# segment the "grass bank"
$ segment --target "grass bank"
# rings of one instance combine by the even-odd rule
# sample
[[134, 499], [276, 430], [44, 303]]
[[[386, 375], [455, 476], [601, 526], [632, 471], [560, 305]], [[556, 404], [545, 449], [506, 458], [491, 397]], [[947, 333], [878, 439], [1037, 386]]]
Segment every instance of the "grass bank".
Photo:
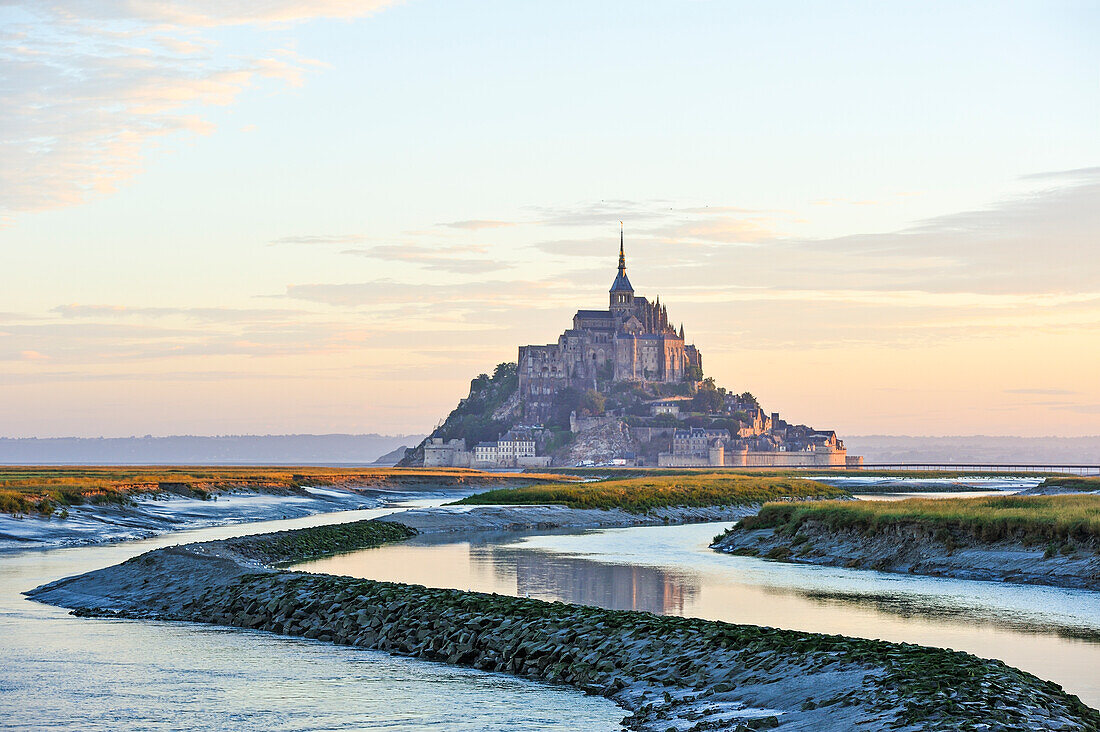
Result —
[[1070, 543], [1097, 545], [1100, 541], [1100, 495], [1054, 495], [1050, 496], [1000, 496], [971, 498], [927, 499], [916, 498], [899, 501], [820, 502], [801, 504], [774, 503], [765, 505], [757, 515], [743, 520], [734, 530], [775, 529], [778, 533], [794, 536], [808, 521], [822, 525], [833, 531], [855, 529], [867, 535], [881, 534], [903, 526], [927, 530], [933, 537], [942, 541], [967, 538], [980, 542], [1019, 541], [1026, 545]]
[[534, 473], [505, 474], [463, 469], [364, 469], [279, 466], [215, 467], [189, 466], [116, 467], [94, 466], [0, 466], [0, 513], [52, 515], [55, 511], [65, 512], [67, 507], [85, 504], [127, 504], [136, 496], [169, 493], [208, 500], [219, 493], [240, 490], [279, 494], [301, 493], [305, 487], [340, 486], [395, 488], [412, 485], [498, 485], [569, 480], [567, 475]]
[[621, 509], [633, 513], [644, 513], [652, 509], [674, 507], [731, 506], [755, 504], [785, 499], [807, 499], [840, 498], [850, 495], [845, 490], [801, 478], [749, 476], [722, 472], [648, 476], [587, 483], [555, 483], [493, 490], [467, 497], [456, 503], [467, 505], [539, 505], [554, 504], [577, 508]]
[[237, 553], [269, 565], [279, 565], [310, 560], [339, 553], [377, 547], [387, 543], [402, 541], [418, 534], [414, 529], [398, 523], [374, 520], [365, 520], [340, 524], [333, 524], [225, 540], [225, 545]]
[[1054, 488], [1083, 492], [1100, 491], [1100, 476], [1094, 477], [1081, 477], [1059, 476], [1057, 477], [1047, 478], [1043, 483], [1038, 486], [1039, 489]]

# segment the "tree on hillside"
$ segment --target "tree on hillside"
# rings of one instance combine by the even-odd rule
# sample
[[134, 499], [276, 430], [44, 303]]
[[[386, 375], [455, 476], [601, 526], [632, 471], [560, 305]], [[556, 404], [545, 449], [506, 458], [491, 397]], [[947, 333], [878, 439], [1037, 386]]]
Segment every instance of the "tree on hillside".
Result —
[[692, 401], [692, 411], [708, 414], [721, 411], [724, 407], [726, 392], [725, 388], [717, 387], [713, 378], [709, 377], [700, 384], [699, 389]]
[[579, 405], [583, 413], [589, 416], [598, 416], [603, 414], [605, 410], [606, 398], [603, 394], [595, 390], [589, 389], [581, 397]]

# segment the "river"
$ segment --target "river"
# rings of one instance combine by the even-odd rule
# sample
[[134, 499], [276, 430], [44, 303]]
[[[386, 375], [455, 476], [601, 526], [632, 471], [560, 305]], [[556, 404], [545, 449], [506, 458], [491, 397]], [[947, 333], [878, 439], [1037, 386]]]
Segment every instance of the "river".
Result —
[[[20, 592], [52, 580], [115, 564], [154, 548], [181, 543], [375, 517], [391, 512], [391, 508], [316, 515], [304, 518], [181, 532], [152, 539], [111, 545], [3, 554], [0, 564], [0, 730], [101, 732], [192, 730], [291, 731], [379, 729], [409, 731], [431, 728], [474, 732], [482, 730], [618, 730], [624, 712], [606, 698], [585, 696], [574, 688], [535, 683], [511, 677], [267, 633], [193, 624], [72, 617], [64, 610], [29, 601]], [[443, 501], [411, 501], [417, 506]]]
[[780, 562], [714, 553], [707, 544], [731, 523], [663, 527], [647, 527], [519, 536], [514, 534], [467, 537], [417, 537], [405, 543], [351, 553], [296, 565], [302, 570], [531, 597], [601, 606], [953, 648], [1002, 661], [1058, 683], [1094, 708], [1100, 706], [1100, 592], [915, 576]]
[[[123, 544], [7, 554], [0, 558], [0, 730], [332, 730], [363, 729], [530, 730], [617, 729], [623, 712], [606, 699], [584, 696], [573, 689], [267, 633], [192, 624], [82, 618], [28, 600], [18, 593], [44, 582], [114, 564], [148, 550], [167, 545], [382, 516], [399, 507], [442, 503], [438, 497], [385, 508], [185, 532]], [[711, 538], [730, 524], [724, 523], [541, 534], [427, 537], [302, 564], [300, 569], [706, 618], [948, 647], [1002, 660], [1059, 683], [1095, 708], [1100, 700], [1100, 593], [910, 576], [782, 563], [717, 554], [706, 548]]]

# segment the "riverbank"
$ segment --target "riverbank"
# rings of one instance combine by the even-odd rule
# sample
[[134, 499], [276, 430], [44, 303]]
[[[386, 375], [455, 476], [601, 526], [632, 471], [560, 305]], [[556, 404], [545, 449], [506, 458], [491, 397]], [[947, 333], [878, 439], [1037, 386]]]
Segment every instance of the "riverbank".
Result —
[[575, 509], [615, 509], [640, 514], [656, 509], [691, 507], [703, 508], [729, 506], [759, 505], [769, 501], [793, 501], [850, 498], [848, 490], [811, 480], [786, 476], [755, 476], [733, 473], [681, 473], [676, 474], [621, 478], [609, 478], [588, 482], [551, 482], [519, 487], [505, 487], [471, 495], [456, 503], [468, 505], [537, 505], [556, 504]]
[[407, 495], [427, 496], [448, 493], [455, 496], [504, 485], [526, 485], [543, 481], [561, 481], [558, 475], [499, 473], [459, 469], [423, 470], [303, 468], [291, 467], [26, 467], [0, 467], [0, 553], [29, 549], [43, 549], [141, 539], [175, 531], [241, 523], [301, 517], [319, 513], [372, 508], [396, 497]]
[[[33, 599], [75, 609], [78, 614], [196, 621], [267, 630], [568, 684], [611, 698], [633, 713], [624, 722], [633, 729], [759, 729], [777, 726], [791, 730], [871, 728], [954, 729], [1097, 729], [1100, 715], [1050, 683], [1000, 663], [940, 649], [672, 617], [340, 577], [272, 570], [270, 564], [295, 560], [325, 544], [315, 528], [299, 531], [160, 549], [115, 566], [51, 583], [29, 593]], [[408, 530], [388, 522], [368, 522], [374, 526], [343, 525], [339, 548], [403, 537]]]
[[847, 490], [803, 479], [706, 473], [699, 473], [574, 483], [548, 483], [495, 489], [465, 497], [449, 505], [405, 511], [389, 518], [423, 533], [475, 531], [531, 531], [561, 529], [632, 527], [739, 520], [756, 513], [765, 501], [798, 501], [851, 498]]
[[771, 504], [714, 540], [712, 547], [718, 551], [785, 561], [923, 575], [1100, 590], [1100, 496], [1089, 494], [993, 497], [931, 500], [915, 499], [893, 502], [827, 502], [799, 505]]
[[206, 500], [175, 495], [150, 495], [134, 498], [124, 503], [76, 505], [68, 508], [64, 518], [59, 515], [0, 515], [0, 554], [15, 551], [101, 544], [142, 539], [177, 531], [243, 523], [303, 517], [315, 514], [378, 507], [388, 494], [376, 491], [355, 491], [328, 488], [324, 489], [303, 489], [300, 494], [280, 495], [247, 491], [237, 491]]
[[577, 509], [559, 505], [449, 505], [405, 510], [391, 515], [386, 520], [404, 525], [424, 534], [479, 531], [542, 531], [558, 529], [580, 529], [613, 528], [727, 521], [734, 521], [756, 513], [761, 508], [759, 503], [737, 506], [671, 507], [652, 509], [645, 513], [634, 513], [619, 509]]
[[509, 486], [568, 480], [567, 476], [535, 473], [515, 474], [456, 468], [423, 469], [341, 468], [286, 466], [33, 466], [0, 466], [0, 512], [18, 515], [64, 516], [70, 507], [88, 504], [98, 505], [125, 504], [137, 498], [173, 495], [207, 500], [222, 494], [242, 491], [278, 495], [301, 495], [304, 489], [325, 487], [349, 490], [371, 488], [380, 490], [415, 487], [478, 487]]

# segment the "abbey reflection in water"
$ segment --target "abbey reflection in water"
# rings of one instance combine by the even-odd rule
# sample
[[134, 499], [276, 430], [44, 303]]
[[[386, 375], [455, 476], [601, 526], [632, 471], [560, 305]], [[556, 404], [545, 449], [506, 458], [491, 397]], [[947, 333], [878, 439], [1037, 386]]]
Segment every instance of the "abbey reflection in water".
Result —
[[551, 556], [503, 547], [491, 547], [492, 561], [498, 570], [506, 573], [515, 572], [516, 595], [560, 599], [569, 602], [620, 610], [636, 610], [668, 615], [684, 615], [699, 593], [698, 583], [690, 577], [653, 567], [599, 563], [588, 560]]

